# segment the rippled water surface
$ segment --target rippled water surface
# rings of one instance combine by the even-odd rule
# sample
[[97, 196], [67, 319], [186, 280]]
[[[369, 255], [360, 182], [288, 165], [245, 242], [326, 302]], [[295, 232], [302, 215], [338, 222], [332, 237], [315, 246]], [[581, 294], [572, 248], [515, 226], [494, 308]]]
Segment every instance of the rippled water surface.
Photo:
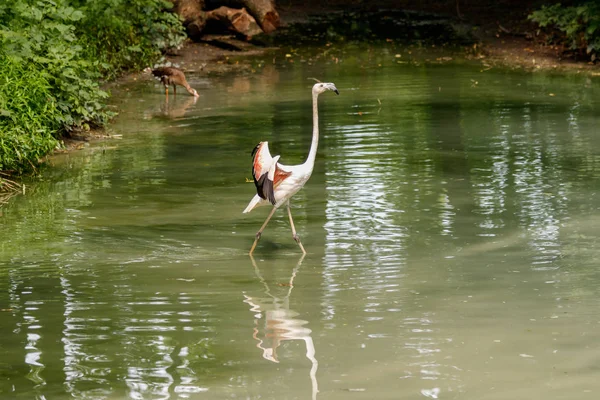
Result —
[[[166, 103], [160, 86], [149, 81], [113, 90], [120, 114], [111, 129], [119, 138], [93, 144], [79, 152], [58, 157], [27, 190], [0, 210], [0, 397], [30, 399], [230, 399], [596, 399], [600, 388], [600, 129], [600, 78], [512, 72], [456, 62], [400, 63], [393, 53], [374, 48], [303, 59], [257, 63], [255, 74], [221, 77], [190, 76], [201, 98], [179, 95]], [[325, 93], [320, 97], [321, 141], [313, 178], [292, 201], [296, 227], [309, 254], [302, 259], [282, 209], [267, 228], [252, 260], [246, 254], [269, 209], [263, 207], [247, 215], [241, 213], [255, 192], [250, 173], [250, 151], [259, 140], [266, 140], [285, 165], [304, 162], [311, 138], [310, 76], [337, 83], [341, 96]]]

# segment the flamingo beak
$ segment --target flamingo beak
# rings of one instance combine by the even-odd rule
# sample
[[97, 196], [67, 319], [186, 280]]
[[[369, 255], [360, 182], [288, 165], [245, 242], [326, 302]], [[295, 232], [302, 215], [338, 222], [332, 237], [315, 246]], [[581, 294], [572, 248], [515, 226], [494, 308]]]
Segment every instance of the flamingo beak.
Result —
[[334, 89], [334, 93], [336, 93], [336, 95], [339, 95], [339, 91], [336, 89], [338, 88]]

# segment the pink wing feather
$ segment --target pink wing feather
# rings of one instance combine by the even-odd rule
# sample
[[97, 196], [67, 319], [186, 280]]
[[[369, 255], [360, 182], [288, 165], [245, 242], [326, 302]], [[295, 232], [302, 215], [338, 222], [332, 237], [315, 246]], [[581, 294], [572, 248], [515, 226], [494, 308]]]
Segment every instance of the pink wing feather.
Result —
[[274, 189], [285, 179], [292, 173], [284, 171], [277, 164], [279, 157], [280, 156], [272, 157], [269, 151], [268, 142], [261, 142], [252, 150], [253, 160], [252, 173], [258, 196], [264, 199], [268, 199], [274, 206], [276, 202], [274, 194]]

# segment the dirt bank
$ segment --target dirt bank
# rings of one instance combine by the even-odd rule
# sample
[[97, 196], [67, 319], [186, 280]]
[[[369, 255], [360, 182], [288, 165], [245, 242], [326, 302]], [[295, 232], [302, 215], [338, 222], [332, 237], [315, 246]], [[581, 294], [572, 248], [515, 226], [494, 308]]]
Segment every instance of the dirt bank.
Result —
[[[527, 16], [544, 2], [523, 0], [498, 0], [494, 3], [460, 0], [437, 1], [425, 0], [417, 2], [410, 0], [383, 0], [375, 2], [357, 0], [299, 1], [291, 0], [287, 2], [278, 2], [283, 29], [295, 23], [307, 23], [314, 15], [322, 16], [337, 12], [352, 10], [358, 13], [373, 11], [375, 7], [380, 9], [407, 10], [438, 14], [470, 27], [476, 41], [464, 55], [479, 61], [485, 66], [498, 66], [536, 71], [554, 71], [600, 75], [600, 67], [589, 62], [568, 57], [563, 47], [546, 45], [542, 37], [538, 35], [534, 24], [527, 20]], [[245, 73], [250, 70], [253, 57], [261, 55], [274, 48], [260, 46], [237, 39], [232, 35], [205, 35], [201, 43], [187, 41], [182, 48], [166, 56], [166, 61], [179, 66], [188, 73], [207, 76], [231, 73]], [[64, 147], [55, 153], [61, 153], [86, 147], [89, 141], [111, 138], [110, 130], [93, 131], [87, 132], [76, 132], [69, 138], [63, 139]], [[108, 89], [131, 81], [152, 80], [151, 75], [140, 72], [126, 74], [107, 85]]]
[[[354, 10], [358, 13], [374, 11], [375, 8], [389, 10], [407, 10], [441, 15], [459, 23], [468, 25], [476, 42], [464, 53], [465, 57], [478, 60], [485, 66], [499, 66], [516, 69], [586, 73], [593, 75], [600, 75], [600, 68], [592, 63], [567, 57], [562, 47], [546, 45], [542, 37], [536, 35], [536, 26], [527, 19], [527, 15], [540, 6], [535, 1], [499, 0], [491, 6], [485, 2], [465, 1], [441, 1], [425, 0], [418, 2], [406, 0], [383, 0], [379, 2], [330, 0], [325, 2], [312, 0], [301, 2], [293, 0], [288, 3], [278, 2], [283, 29], [297, 23], [306, 23], [316, 16], [322, 16], [343, 11]], [[252, 59], [274, 49], [273, 47], [258, 46], [227, 34], [203, 36], [203, 42], [197, 43], [188, 40], [182, 48], [166, 56], [166, 61], [178, 66], [189, 74], [209, 76], [230, 73], [244, 73], [250, 70]], [[66, 140], [65, 144], [68, 149], [76, 149], [83, 146], [82, 141], [107, 138], [111, 135], [103, 132], [81, 133], [71, 139]], [[108, 89], [131, 81], [152, 80], [152, 75], [141, 72], [127, 74], [106, 86]]]
[[[287, 2], [278, 2], [278, 8], [281, 18], [283, 29], [291, 24], [309, 22], [314, 15], [321, 16], [342, 11], [354, 10], [358, 13], [374, 11], [375, 9], [396, 10], [407, 10], [442, 15], [459, 23], [468, 25], [477, 43], [468, 53], [469, 57], [481, 59], [484, 64], [519, 69], [587, 73], [594, 75], [600, 74], [600, 68], [594, 64], [568, 56], [563, 47], [546, 45], [544, 38], [539, 33], [535, 24], [528, 20], [527, 16], [545, 2], [534, 0], [498, 0], [494, 2], [457, 0], [436, 1], [426, 0], [417, 2], [410, 0], [383, 0], [375, 2], [357, 0], [351, 1], [334, 0], [322, 1], [311, 0], [305, 1], [291, 0]], [[167, 60], [182, 67], [186, 71], [211, 75], [245, 70], [249, 68], [249, 63], [244, 62], [244, 58], [262, 54], [269, 49], [238, 40], [231, 35], [205, 35], [203, 43], [194, 43], [190, 41], [180, 50], [167, 56]], [[134, 73], [133, 79], [144, 79]]]

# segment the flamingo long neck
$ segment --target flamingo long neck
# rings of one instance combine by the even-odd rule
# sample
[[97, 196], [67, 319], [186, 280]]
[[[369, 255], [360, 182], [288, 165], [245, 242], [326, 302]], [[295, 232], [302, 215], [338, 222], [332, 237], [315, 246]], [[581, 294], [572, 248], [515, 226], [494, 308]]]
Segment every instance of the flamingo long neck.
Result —
[[313, 92], [312, 95], [313, 117], [313, 135], [310, 150], [305, 164], [309, 165], [311, 172], [314, 165], [318, 146], [319, 134], [318, 109], [317, 101], [318, 97], [318, 93]]

